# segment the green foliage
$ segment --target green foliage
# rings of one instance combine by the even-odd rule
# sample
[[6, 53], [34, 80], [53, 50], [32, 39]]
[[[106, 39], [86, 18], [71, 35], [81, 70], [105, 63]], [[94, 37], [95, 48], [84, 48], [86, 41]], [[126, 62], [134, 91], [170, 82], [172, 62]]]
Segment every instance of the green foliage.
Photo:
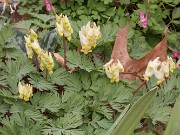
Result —
[[[51, 135], [103, 135], [107, 133], [111, 126], [115, 128], [119, 120], [121, 124], [120, 128], [127, 129], [124, 134], [129, 130], [133, 135], [146, 135], [163, 134], [164, 130], [168, 135], [176, 131], [173, 125], [178, 124], [178, 117], [176, 122], [174, 116], [178, 116], [177, 108], [178, 98], [180, 91], [180, 73], [178, 69], [158, 88], [157, 93], [150, 104], [151, 100], [146, 99], [147, 92], [156, 85], [155, 79], [151, 78], [147, 84], [134, 95], [132, 93], [140, 84], [139, 80], [134, 81], [123, 79], [117, 83], [111, 84], [102, 69], [103, 65], [109, 60], [118, 29], [124, 27], [126, 22], [130, 22], [130, 27], [128, 33], [128, 51], [131, 57], [138, 60], [154, 47], [164, 36], [163, 31], [165, 27], [169, 26], [168, 41], [168, 53], [170, 54], [171, 50], [179, 51], [179, 42], [180, 38], [179, 27], [179, 13], [178, 0], [165, 0], [159, 1], [155, 0], [151, 0], [148, 5], [146, 1], [128, 0], [121, 0], [118, 3], [113, 0], [68, 0], [64, 1], [50, 0], [57, 14], [66, 14], [70, 20], [73, 29], [72, 40], [67, 42], [67, 69], [60, 66], [54, 59], [55, 65], [52, 75], [47, 75], [45, 71], [37, 71], [37, 64], [34, 58], [31, 60], [27, 58], [25, 44], [24, 35], [28, 33], [31, 27], [37, 32], [39, 41], [41, 48], [50, 52], [57, 52], [63, 56], [62, 40], [55, 30], [55, 17], [53, 12], [45, 12], [45, 6], [44, 1], [30, 0], [21, 0], [18, 6], [17, 14], [11, 15], [11, 19], [2, 19], [6, 16], [1, 16], [0, 25], [0, 134], [7, 135]], [[99, 25], [102, 36], [97, 42], [97, 46], [92, 53], [85, 55], [80, 52], [79, 30], [89, 21], [95, 22]], [[33, 88], [33, 97], [27, 102], [19, 98], [18, 85], [20, 81], [25, 84], [31, 84]], [[149, 13], [148, 25], [148, 29], [142, 29], [139, 14], [139, 10]], [[16, 15], [28, 19], [16, 22]], [[68, 69], [78, 69], [74, 72], [69, 74]], [[158, 125], [164, 129], [159, 132]], [[127, 111], [129, 106], [133, 106]], [[14, 28], [10, 27], [13, 23]], [[148, 98], [152, 99], [153, 95]], [[165, 130], [167, 125], [167, 132]]]

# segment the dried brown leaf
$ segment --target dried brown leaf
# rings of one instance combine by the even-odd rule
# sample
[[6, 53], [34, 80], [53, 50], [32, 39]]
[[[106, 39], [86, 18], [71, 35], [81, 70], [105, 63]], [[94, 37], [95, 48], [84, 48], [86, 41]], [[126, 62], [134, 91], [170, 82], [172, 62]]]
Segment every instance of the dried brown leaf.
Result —
[[[160, 57], [160, 61], [162, 61], [166, 60], [167, 56], [167, 37], [168, 29], [166, 28], [164, 32], [165, 34], [165, 36], [163, 40], [158, 44], [148, 53], [143, 57], [141, 59], [135, 60], [131, 59], [128, 53], [127, 48], [127, 42], [128, 28], [130, 24], [131, 23], [127, 23], [125, 27], [123, 29], [119, 29], [119, 31], [118, 31], [114, 47], [111, 55], [111, 59], [119, 59], [123, 66], [125, 70], [125, 72], [136, 73], [137, 73], [137, 75], [142, 77], [146, 69], [147, 65], [150, 60], [154, 60], [155, 58]], [[135, 79], [135, 76], [131, 74], [124, 74], [123, 77], [126, 78]]]

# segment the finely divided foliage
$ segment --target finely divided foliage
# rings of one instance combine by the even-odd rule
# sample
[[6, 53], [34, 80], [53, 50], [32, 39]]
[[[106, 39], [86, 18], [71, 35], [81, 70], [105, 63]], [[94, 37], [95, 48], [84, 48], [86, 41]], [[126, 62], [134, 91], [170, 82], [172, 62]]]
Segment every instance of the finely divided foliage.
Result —
[[[63, 41], [55, 30], [55, 15], [50, 15], [42, 14], [42, 10], [44, 6], [44, 1], [30, 0], [21, 0], [21, 7], [19, 7], [17, 12], [21, 15], [27, 14], [29, 19], [18, 22], [14, 26], [15, 28], [9, 26], [9, 20], [5, 19], [0, 20], [0, 135], [105, 135], [113, 124], [127, 106], [133, 107], [140, 98], [157, 85], [157, 81], [153, 77], [149, 78], [147, 84], [135, 94], [132, 93], [140, 84], [142, 80], [138, 80], [119, 79], [119, 69], [123, 73], [123, 68], [119, 62], [106, 67], [110, 77], [108, 78], [102, 68], [109, 60], [116, 35], [119, 27], [123, 27], [127, 21], [131, 21], [131, 27], [128, 33], [128, 49], [130, 56], [136, 59], [140, 58], [152, 48], [154, 43], [156, 43], [161, 39], [159, 37], [165, 25], [163, 19], [168, 18], [171, 26], [168, 43], [170, 43], [169, 50], [177, 49], [177, 45], [172, 46], [179, 37], [175, 32], [179, 23], [179, 8], [175, 7], [172, 11], [172, 18], [170, 18], [170, 11], [165, 7], [178, 5], [176, 1], [164, 0], [160, 3], [153, 0], [150, 6], [134, 2], [135, 9], [131, 15], [132, 4], [128, 6], [129, 0], [119, 1], [106, 0], [92, 1], [76, 0], [74, 1], [70, 0], [63, 2], [59, 5], [55, 0], [50, 1], [58, 13], [62, 12], [64, 14], [72, 13], [67, 24], [71, 24], [73, 31], [67, 37], [70, 41], [66, 42], [66, 56], [67, 64], [65, 68], [57, 63], [52, 54], [53, 68], [53, 72], [50, 76], [46, 70], [40, 70], [35, 53], [32, 55], [32, 59], [28, 59], [27, 53], [27, 49], [25, 45], [24, 35], [29, 34], [29, 28], [33, 28], [37, 32], [39, 44], [42, 49], [52, 53], [57, 52], [63, 56]], [[154, 98], [146, 111], [145, 109], [140, 120], [137, 124], [132, 135], [153, 135], [163, 133], [167, 125], [174, 105], [180, 93], [180, 73], [178, 68], [169, 77], [164, 79], [161, 85], [159, 85]], [[95, 41], [96, 45], [91, 52], [85, 55], [81, 52], [81, 43], [78, 34], [82, 27], [86, 25], [88, 21], [97, 22], [97, 26], [101, 26], [99, 33], [101, 33], [101, 38]], [[151, 30], [137, 28], [135, 30], [136, 25], [141, 26], [137, 8], [141, 8], [144, 14], [146, 10], [149, 12], [149, 18], [147, 26]], [[30, 95], [26, 98], [27, 90], [24, 86], [30, 86], [27, 88], [32, 88]], [[24, 93], [18, 89], [18, 84], [22, 84]], [[154, 18], [154, 12], [157, 12], [158, 18]], [[163, 7], [163, 10], [158, 9], [157, 6]], [[150, 37], [148, 32], [153, 33]]]

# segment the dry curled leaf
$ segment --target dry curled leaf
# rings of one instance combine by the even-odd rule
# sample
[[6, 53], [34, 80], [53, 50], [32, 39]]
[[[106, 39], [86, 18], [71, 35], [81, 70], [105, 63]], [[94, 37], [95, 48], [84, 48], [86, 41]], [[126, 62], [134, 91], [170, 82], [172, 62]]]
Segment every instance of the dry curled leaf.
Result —
[[[65, 67], [64, 60], [64, 59], [61, 55], [57, 53], [53, 53], [54, 56], [59, 64], [63, 67]], [[68, 72], [71, 73], [77, 71], [77, 68], [71, 68], [71, 70], [70, 68]]]
[[[127, 48], [127, 42], [128, 28], [130, 24], [131, 23], [127, 23], [125, 27], [123, 29], [119, 29], [117, 35], [114, 47], [111, 55], [111, 59], [119, 59], [123, 66], [125, 70], [125, 72], [136, 73], [137, 73], [137, 75], [142, 77], [146, 69], [147, 65], [149, 61], [154, 59], [158, 57], [160, 57], [160, 61], [162, 61], [166, 60], [167, 56], [167, 36], [168, 30], [167, 28], [164, 30], [165, 36], [162, 41], [158, 44], [148, 53], [143, 57], [137, 60], [135, 60], [131, 59], [128, 53]], [[131, 74], [124, 74], [123, 77], [126, 78], [135, 79], [135, 76]]]
[[64, 58], [60, 55], [57, 53], [53, 53], [54, 56], [59, 64], [63, 67], [65, 66], [64, 63]]

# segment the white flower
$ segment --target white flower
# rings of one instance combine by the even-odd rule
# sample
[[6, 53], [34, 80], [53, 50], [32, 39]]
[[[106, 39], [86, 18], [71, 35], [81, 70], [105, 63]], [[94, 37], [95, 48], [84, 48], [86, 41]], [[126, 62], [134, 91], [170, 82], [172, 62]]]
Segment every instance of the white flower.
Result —
[[96, 40], [100, 38], [101, 37], [100, 28], [99, 26], [98, 28], [94, 22], [91, 26], [90, 22], [88, 22], [87, 25], [82, 27], [81, 30], [80, 32], [79, 30], [79, 34], [81, 45], [82, 47], [81, 52], [85, 52], [83, 53], [86, 54], [89, 52], [92, 52], [92, 49], [96, 47]]
[[29, 101], [29, 98], [33, 96], [33, 93], [32, 86], [29, 84], [22, 85], [20, 81], [18, 85], [19, 93], [19, 98], [26, 100], [24, 101]]
[[167, 62], [169, 63], [170, 67], [170, 71], [173, 72], [176, 67], [176, 66], [171, 57], [167, 57]]
[[159, 71], [156, 69], [154, 69], [154, 74], [157, 79], [158, 79], [157, 83], [158, 85], [162, 83], [165, 79], [164, 78], [164, 73], [162, 65]]
[[119, 74], [120, 72], [124, 72], [124, 69], [122, 65], [119, 60], [116, 60], [116, 62], [112, 62], [115, 60], [112, 59], [102, 67], [105, 69], [105, 72], [108, 77], [109, 79], [110, 77], [110, 81], [111, 83], [115, 82], [119, 82]]
[[169, 63], [167, 61], [163, 61], [165, 62], [162, 62], [161, 66], [164, 73], [165, 77], [169, 77]]
[[144, 76], [144, 80], [148, 81], [150, 77], [154, 74], [154, 69], [157, 69], [158, 67], [161, 63], [159, 60], [159, 57], [158, 57], [152, 61], [150, 60], [148, 64], [144, 75], [142, 76]]
[[73, 33], [73, 29], [72, 29], [68, 19], [66, 15], [62, 15], [62, 13], [60, 16], [56, 15], [56, 27], [57, 25], [56, 31], [60, 34], [58, 35], [62, 36], [64, 35], [70, 42], [71, 38], [71, 33]]

